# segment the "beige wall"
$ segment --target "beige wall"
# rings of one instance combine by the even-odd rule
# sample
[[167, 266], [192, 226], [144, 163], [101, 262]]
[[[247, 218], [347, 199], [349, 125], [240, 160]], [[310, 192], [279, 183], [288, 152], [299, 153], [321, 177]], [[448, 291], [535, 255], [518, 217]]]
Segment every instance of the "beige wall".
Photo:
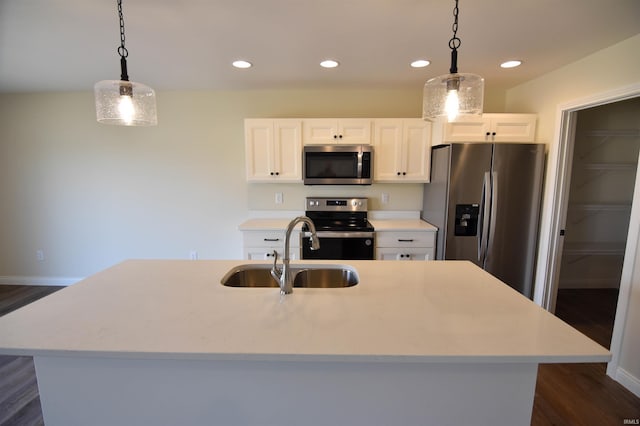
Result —
[[538, 116], [538, 124], [536, 136], [538, 141], [548, 143], [556, 143], [552, 141], [556, 125], [556, 115], [558, 106], [565, 103], [617, 88], [636, 83], [640, 80], [640, 54], [640, 33], [638, 35], [529, 82], [507, 91], [505, 107], [507, 111], [527, 112], [536, 112]]
[[[262, 210], [276, 209], [303, 210], [304, 195], [341, 194], [345, 190], [310, 188], [299, 185], [248, 185], [245, 181], [243, 119], [249, 117], [420, 117], [422, 87], [409, 90], [292, 90], [212, 92], [162, 92], [158, 94], [159, 126], [152, 128], [124, 128], [96, 124], [92, 93], [0, 94], [0, 277], [83, 277], [127, 258], [187, 258], [191, 250], [198, 251], [200, 258], [240, 258], [242, 253], [238, 224], [247, 218], [249, 209]], [[374, 185], [368, 188], [350, 188], [349, 194], [370, 196], [375, 209], [420, 210], [422, 194], [420, 185]], [[501, 109], [505, 98], [499, 93], [487, 97], [487, 108]], [[276, 207], [274, 200], [275, 191], [283, 192], [285, 204]], [[381, 192], [390, 193], [390, 203], [383, 206], [379, 202]], [[36, 252], [44, 250], [45, 261], [37, 261]]]
[[[559, 106], [573, 103], [605, 93], [640, 84], [640, 43], [640, 34], [629, 39], [598, 52], [569, 65], [508, 91], [506, 95], [506, 110], [517, 110], [534, 111], [538, 113], [537, 140], [557, 147], [558, 141], [553, 138], [559, 124], [557, 120]], [[626, 317], [616, 319], [625, 323], [624, 338], [621, 349], [619, 367], [629, 374], [636, 393], [640, 392], [640, 352], [640, 340], [628, 336], [640, 336], [640, 266], [636, 260], [632, 274], [633, 278]], [[554, 172], [550, 166], [547, 175], [545, 203], [549, 204], [552, 184], [548, 177]], [[632, 215], [629, 229], [636, 229], [640, 218]], [[543, 208], [543, 225], [549, 208], [546, 204]], [[640, 203], [636, 196], [634, 203]], [[630, 238], [637, 239], [637, 234]]]
[[[305, 195], [344, 194], [345, 188], [311, 188], [300, 185], [247, 184], [245, 180], [243, 119], [254, 117], [420, 117], [422, 87], [409, 90], [286, 90], [207, 92], [160, 92], [158, 96], [159, 126], [151, 128], [124, 128], [96, 124], [92, 93], [0, 94], [0, 277], [83, 277], [127, 258], [187, 258], [191, 250], [198, 251], [200, 258], [240, 258], [242, 253], [238, 225], [249, 216], [248, 210], [303, 210]], [[420, 210], [422, 193], [420, 185], [387, 185], [366, 188], [350, 187], [348, 194], [372, 197], [372, 209]], [[498, 110], [504, 106], [503, 92], [487, 95], [486, 109]], [[275, 191], [284, 193], [284, 204], [276, 207], [274, 200]], [[390, 203], [384, 206], [379, 202], [382, 191], [390, 194]], [[44, 250], [45, 261], [37, 261], [35, 252]]]

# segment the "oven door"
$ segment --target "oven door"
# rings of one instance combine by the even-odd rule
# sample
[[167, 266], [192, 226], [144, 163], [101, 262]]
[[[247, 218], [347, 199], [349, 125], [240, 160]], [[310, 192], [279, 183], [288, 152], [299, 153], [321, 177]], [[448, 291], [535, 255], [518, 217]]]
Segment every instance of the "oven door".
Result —
[[323, 231], [317, 233], [320, 243], [320, 249], [311, 251], [310, 232], [301, 232], [301, 239], [302, 259], [319, 259], [342, 260], [374, 260], [375, 236], [375, 232], [339, 232]]

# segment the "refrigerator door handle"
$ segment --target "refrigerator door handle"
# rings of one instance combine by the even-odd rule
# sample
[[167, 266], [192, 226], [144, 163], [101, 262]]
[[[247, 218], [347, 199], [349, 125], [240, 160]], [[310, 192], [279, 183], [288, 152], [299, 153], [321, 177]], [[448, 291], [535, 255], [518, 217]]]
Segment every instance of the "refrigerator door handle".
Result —
[[486, 252], [488, 233], [489, 220], [490, 216], [491, 196], [491, 183], [490, 181], [491, 177], [490, 172], [485, 172], [483, 180], [483, 188], [480, 207], [482, 216], [480, 229], [478, 239], [478, 262], [484, 267]]
[[486, 263], [486, 257], [489, 252], [489, 247], [493, 246], [494, 237], [495, 233], [496, 225], [497, 207], [499, 190], [498, 192], [498, 172], [492, 172], [491, 177], [492, 182], [491, 197], [491, 210], [490, 217], [488, 238], [486, 247], [485, 258], [484, 262]]

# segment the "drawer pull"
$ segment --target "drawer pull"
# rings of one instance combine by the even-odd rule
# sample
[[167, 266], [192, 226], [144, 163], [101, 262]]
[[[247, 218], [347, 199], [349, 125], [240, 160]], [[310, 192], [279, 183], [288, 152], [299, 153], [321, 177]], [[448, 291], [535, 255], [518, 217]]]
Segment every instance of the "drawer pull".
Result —
[[279, 238], [264, 238], [264, 241], [267, 242], [275, 242], [279, 241]]
[[398, 242], [414, 242], [414, 239], [398, 239]]

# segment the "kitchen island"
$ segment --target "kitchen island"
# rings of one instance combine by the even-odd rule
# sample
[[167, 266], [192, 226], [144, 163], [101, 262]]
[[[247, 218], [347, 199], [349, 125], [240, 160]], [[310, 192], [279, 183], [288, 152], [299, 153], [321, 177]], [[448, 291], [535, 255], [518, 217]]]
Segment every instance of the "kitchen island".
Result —
[[193, 425], [429, 425], [434, 424], [514, 425], [530, 423], [538, 363], [608, 362], [609, 352], [471, 263], [463, 261], [412, 262], [380, 261], [302, 261], [293, 263], [345, 263], [357, 269], [360, 283], [350, 288], [296, 288], [291, 295], [281, 296], [277, 288], [235, 288], [222, 286], [220, 281], [227, 271], [240, 264], [265, 262], [134, 260], [124, 262], [0, 318], [0, 354], [34, 355], [45, 423], [49, 426], [78, 424]]

